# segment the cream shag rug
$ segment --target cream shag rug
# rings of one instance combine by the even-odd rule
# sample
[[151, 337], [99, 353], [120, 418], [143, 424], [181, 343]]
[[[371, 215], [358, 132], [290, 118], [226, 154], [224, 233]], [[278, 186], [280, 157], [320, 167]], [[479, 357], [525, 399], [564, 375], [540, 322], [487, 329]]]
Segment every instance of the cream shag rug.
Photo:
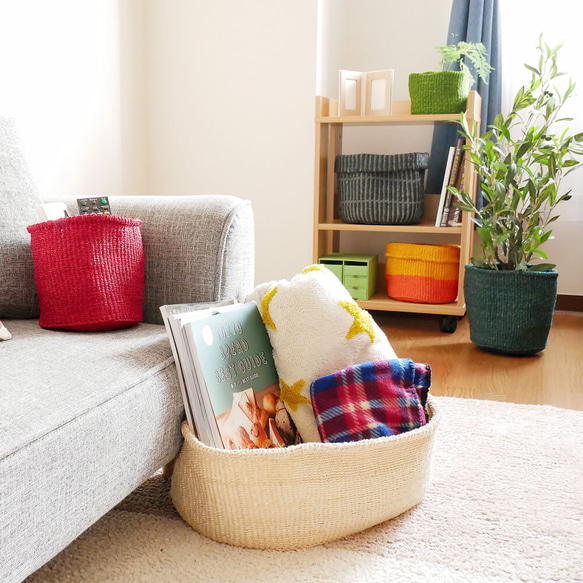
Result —
[[[281, 582], [422, 582], [583, 581], [583, 413], [546, 406], [531, 406], [441, 397], [438, 403], [443, 414], [433, 458], [433, 479], [423, 502], [401, 516], [343, 540], [305, 550], [283, 552], [247, 550], [217, 543], [196, 533], [176, 515], [169, 497], [169, 483], [159, 476], [152, 478], [29, 579], [26, 583], [137, 582]], [[370, 483], [370, 495], [375, 496], [375, 483]]]

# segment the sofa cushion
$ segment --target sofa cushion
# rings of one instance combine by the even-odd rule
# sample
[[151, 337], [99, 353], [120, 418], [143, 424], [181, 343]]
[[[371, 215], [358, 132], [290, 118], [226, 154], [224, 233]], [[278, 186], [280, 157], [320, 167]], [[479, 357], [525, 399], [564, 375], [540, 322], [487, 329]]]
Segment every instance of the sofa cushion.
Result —
[[22, 146], [18, 138], [14, 120], [0, 117], [0, 199], [2, 203], [2, 210], [0, 214], [0, 317], [17, 318], [31, 318], [38, 317], [39, 311], [34, 275], [34, 269], [30, 244], [30, 237], [26, 230], [27, 225], [37, 222], [36, 207], [39, 202], [39, 198], [23, 153]]
[[9, 325], [13, 338], [1, 345], [2, 374], [0, 388], [0, 460], [16, 452], [30, 443], [41, 438], [136, 385], [165, 368], [173, 367], [173, 359], [165, 328], [158, 325], [140, 324], [132, 328], [105, 332], [54, 331], [41, 329], [37, 320], [12, 320]]
[[14, 320], [10, 322], [13, 339], [0, 345], [0, 517], [0, 580], [4, 583], [18, 583], [57, 553], [178, 453], [183, 409], [177, 377], [164, 327], [142, 324], [132, 328], [102, 333], [59, 332], [40, 329], [36, 320]]

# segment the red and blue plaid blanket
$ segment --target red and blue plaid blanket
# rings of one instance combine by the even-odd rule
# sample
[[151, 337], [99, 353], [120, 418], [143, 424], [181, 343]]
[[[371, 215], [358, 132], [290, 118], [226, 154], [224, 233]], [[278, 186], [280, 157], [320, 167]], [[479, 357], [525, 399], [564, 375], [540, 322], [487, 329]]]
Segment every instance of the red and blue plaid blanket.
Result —
[[427, 364], [418, 364], [409, 359], [393, 359], [365, 363], [353, 366], [315, 380], [311, 386], [311, 398], [321, 439], [325, 442], [346, 442], [398, 434], [423, 426], [427, 421], [425, 408], [431, 381], [431, 367]]

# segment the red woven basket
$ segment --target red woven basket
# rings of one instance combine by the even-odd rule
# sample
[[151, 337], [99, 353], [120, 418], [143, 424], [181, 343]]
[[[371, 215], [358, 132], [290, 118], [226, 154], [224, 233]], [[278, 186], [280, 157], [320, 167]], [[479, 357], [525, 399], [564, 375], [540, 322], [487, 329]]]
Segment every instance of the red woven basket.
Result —
[[143, 320], [144, 256], [140, 227], [142, 223], [139, 219], [108, 215], [88, 214], [44, 222], [26, 227], [30, 234], [40, 308], [39, 326], [46, 328], [92, 331], [117, 329], [134, 325]]

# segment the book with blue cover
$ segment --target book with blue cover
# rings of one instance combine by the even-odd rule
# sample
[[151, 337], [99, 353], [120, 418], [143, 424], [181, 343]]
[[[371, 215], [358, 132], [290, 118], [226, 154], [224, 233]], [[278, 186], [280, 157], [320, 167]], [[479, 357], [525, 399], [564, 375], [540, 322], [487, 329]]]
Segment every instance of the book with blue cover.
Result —
[[284, 447], [299, 442], [299, 436], [283, 403], [279, 397], [279, 381], [268, 334], [256, 304], [250, 302], [217, 307], [199, 311], [190, 316], [184, 316], [180, 325], [182, 339], [177, 346], [194, 425], [199, 438], [208, 445], [228, 449]]

